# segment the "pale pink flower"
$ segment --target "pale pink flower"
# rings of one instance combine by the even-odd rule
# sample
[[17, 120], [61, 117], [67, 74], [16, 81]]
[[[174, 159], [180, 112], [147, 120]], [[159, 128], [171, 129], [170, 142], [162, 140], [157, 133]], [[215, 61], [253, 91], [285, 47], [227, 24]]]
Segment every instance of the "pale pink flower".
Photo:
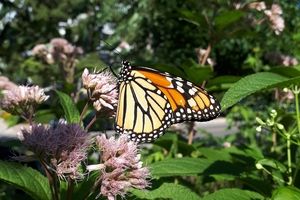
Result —
[[32, 49], [32, 53], [33, 55], [38, 57], [40, 58], [44, 61], [49, 64], [53, 64], [54, 63], [54, 59], [52, 55], [49, 51], [49, 47], [47, 45], [43, 44], [39, 44], [37, 45]]
[[234, 9], [238, 10], [242, 8], [242, 4], [239, 2], [234, 2], [233, 5]]
[[44, 44], [37, 44], [32, 50], [32, 54], [35, 55], [39, 56], [47, 54], [48, 50], [46, 45]]
[[89, 72], [86, 68], [82, 74], [82, 78], [83, 86], [88, 91], [89, 97], [93, 104], [94, 108], [98, 111], [99, 111], [103, 108], [107, 108], [113, 111], [116, 106], [117, 102], [117, 96], [118, 96], [116, 87], [117, 87], [116, 83], [117, 83], [116, 79], [112, 76], [112, 74], [106, 71], [99, 73], [100, 72], [90, 73]]
[[[136, 143], [128, 140], [126, 135], [121, 135], [117, 140], [113, 137], [107, 139], [105, 135], [101, 135], [96, 138], [97, 142], [97, 146], [99, 147], [102, 157], [101, 155], [102, 164], [98, 165], [102, 173], [98, 181], [100, 188], [100, 194], [112, 200], [116, 198], [117, 195], [124, 197], [127, 192], [130, 188], [144, 189], [150, 185], [149, 181], [150, 173], [148, 168], [142, 166], [142, 162], [140, 160], [140, 153], [139, 155]], [[97, 169], [94, 167], [88, 167], [88, 169], [93, 169], [91, 168]]]
[[66, 59], [70, 59], [75, 56], [82, 54], [83, 52], [82, 48], [74, 46], [65, 39], [63, 38], [53, 38], [50, 42], [50, 47], [51, 45], [50, 51], [54, 58], [59, 59], [65, 60]]
[[[196, 50], [196, 52], [198, 59], [198, 63], [202, 63], [205, 58], [207, 50], [205, 49], [199, 48], [194, 49]], [[206, 57], [206, 63], [211, 66], [213, 67], [216, 63], [213, 59], [208, 57], [207, 59]]]
[[272, 4], [271, 9], [272, 14], [274, 15], [278, 14], [276, 15], [282, 15], [283, 13], [282, 8], [277, 4]]
[[0, 105], [2, 109], [8, 112], [13, 114], [17, 114], [21, 115], [27, 119], [32, 117], [35, 111], [37, 105], [42, 103], [46, 101], [49, 97], [50, 96], [45, 95], [44, 90], [40, 88], [37, 86], [20, 86], [16, 87], [11, 88], [13, 89], [3, 91], [3, 97], [2, 97]]
[[278, 35], [284, 30], [285, 26], [283, 17], [281, 16], [283, 12], [282, 11], [281, 7], [277, 4], [273, 4], [271, 8], [271, 10], [265, 10], [264, 12], [266, 16], [267, 16], [270, 23], [271, 28], [273, 29], [276, 35]]
[[248, 8], [257, 10], [258, 11], [262, 11], [266, 9], [266, 5], [264, 1], [259, 1], [261, 2], [252, 2], [248, 4]]
[[31, 126], [29, 130], [23, 129], [22, 132], [22, 141], [28, 148], [34, 152], [37, 158], [47, 164], [49, 168], [53, 169], [60, 178], [71, 177], [69, 178], [75, 179], [82, 178], [82, 174], [78, 170], [81, 163], [83, 161], [88, 157], [86, 152], [90, 144], [90, 139], [89, 141], [88, 134], [77, 124], [68, 124], [63, 121], [59, 121], [57, 124], [49, 126], [39, 125], [35, 124]]

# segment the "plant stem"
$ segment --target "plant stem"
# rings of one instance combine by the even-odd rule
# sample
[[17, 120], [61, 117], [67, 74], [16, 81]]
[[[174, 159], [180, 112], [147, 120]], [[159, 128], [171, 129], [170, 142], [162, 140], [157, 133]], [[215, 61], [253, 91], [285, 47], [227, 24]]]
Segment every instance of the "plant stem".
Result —
[[97, 116], [96, 114], [86, 127], [85, 129], [87, 132], [92, 125], [93, 125], [97, 118]]
[[56, 181], [57, 181], [54, 177], [55, 175], [49, 171], [47, 165], [44, 161], [40, 159], [41, 164], [45, 172], [48, 179], [51, 191], [52, 199], [53, 200], [58, 200], [59, 198], [57, 187], [57, 185]]
[[[300, 118], [299, 103], [299, 91], [300, 93], [298, 86], [295, 86], [293, 90], [292, 90], [295, 96], [295, 102], [296, 112], [297, 120], [298, 134], [300, 134]], [[295, 170], [291, 184], [293, 183], [293, 179], [294, 181], [297, 175], [299, 170], [298, 163], [296, 165], [296, 170]], [[298, 147], [299, 149], [299, 144]]]
[[71, 200], [72, 198], [72, 196], [74, 188], [74, 181], [73, 180], [69, 178], [68, 181], [67, 196], [67, 200]]
[[274, 175], [268, 170], [266, 168], [262, 167], [262, 171], [263, 169], [267, 174], [271, 175], [274, 179], [276, 179], [281, 182], [284, 183], [285, 183], [285, 181], [278, 177]]
[[82, 123], [83, 117], [86, 112], [88, 108], [88, 102], [87, 102], [84, 107], [81, 113], [80, 118], [79, 125]]
[[292, 172], [292, 167], [291, 154], [291, 150], [290, 148], [291, 144], [291, 140], [290, 138], [291, 136], [288, 132], [287, 137], [287, 151], [288, 167], [288, 183], [286, 184], [291, 185], [292, 185], [293, 181]]
[[294, 92], [295, 96], [296, 111], [297, 119], [298, 133], [299, 135], [300, 133], [300, 119], [299, 104], [299, 92], [298, 90], [297, 92], [298, 88], [299, 87], [295, 86], [296, 87]]

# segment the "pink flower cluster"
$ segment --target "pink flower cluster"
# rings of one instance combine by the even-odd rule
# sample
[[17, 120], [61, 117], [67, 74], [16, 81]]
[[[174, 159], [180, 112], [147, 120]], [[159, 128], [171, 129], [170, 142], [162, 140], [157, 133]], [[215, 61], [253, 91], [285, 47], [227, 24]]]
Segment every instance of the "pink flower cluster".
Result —
[[93, 104], [94, 108], [99, 112], [102, 108], [106, 108], [112, 111], [115, 107], [117, 103], [118, 94], [117, 91], [116, 87], [117, 87], [116, 83], [117, 83], [116, 79], [112, 76], [112, 74], [106, 71], [99, 73], [89, 73], [88, 69], [87, 70], [86, 68], [82, 74], [82, 78], [83, 86], [88, 92], [89, 97]]
[[281, 8], [280, 5], [276, 4], [272, 4], [271, 8], [269, 9], [267, 9], [267, 7], [264, 1], [260, 1], [262, 2], [253, 2], [248, 4], [248, 8], [257, 10], [258, 11], [263, 11], [269, 22], [272, 30], [274, 31], [276, 35], [278, 35], [283, 31], [285, 27], [284, 20], [282, 16], [283, 13]]
[[48, 64], [54, 64], [55, 62], [59, 62], [64, 61], [69, 59], [73, 59], [79, 55], [81, 55], [83, 52], [82, 48], [78, 47], [75, 46], [71, 44], [66, 40], [62, 38], [53, 38], [50, 42], [49, 44], [39, 44], [35, 46], [32, 50], [32, 54], [41, 58]]
[[274, 30], [275, 34], [279, 35], [284, 29], [285, 27], [284, 20], [281, 15], [283, 14], [281, 7], [277, 4], [273, 4], [270, 10], [265, 10], [264, 12], [265, 14], [268, 18], [272, 29]]
[[21, 115], [26, 118], [30, 118], [34, 115], [35, 109], [37, 105], [42, 103], [47, 100], [50, 96], [45, 95], [44, 90], [40, 88], [38, 87], [40, 86], [19, 86], [17, 87], [13, 87], [9, 90], [4, 90], [3, 92], [3, 96], [1, 99], [0, 105], [2, 109], [10, 113], [15, 114]]
[[128, 141], [127, 136], [122, 135], [117, 139], [113, 138], [115, 137], [108, 138], [104, 135], [97, 137], [97, 144], [102, 154], [101, 158], [103, 163], [101, 169], [102, 174], [99, 180], [101, 184], [100, 188], [101, 194], [111, 200], [115, 199], [117, 195], [121, 195], [123, 197], [130, 188], [144, 189], [150, 185], [148, 180], [150, 176], [150, 173], [148, 168], [142, 166], [142, 162], [140, 160], [140, 155], [138, 152], [137, 146], [133, 141]]
[[81, 163], [83, 161], [88, 157], [86, 152], [90, 144], [90, 141], [86, 132], [82, 130], [80, 126], [76, 124], [68, 124], [63, 121], [59, 121], [56, 125], [47, 126], [36, 124], [32, 125], [29, 130], [24, 129], [21, 131], [22, 135], [22, 141], [28, 148], [34, 152], [37, 158], [48, 165], [48, 168], [53, 169], [59, 177], [63, 178], [68, 177], [72, 179], [77, 179], [82, 177], [82, 174], [78, 170]]

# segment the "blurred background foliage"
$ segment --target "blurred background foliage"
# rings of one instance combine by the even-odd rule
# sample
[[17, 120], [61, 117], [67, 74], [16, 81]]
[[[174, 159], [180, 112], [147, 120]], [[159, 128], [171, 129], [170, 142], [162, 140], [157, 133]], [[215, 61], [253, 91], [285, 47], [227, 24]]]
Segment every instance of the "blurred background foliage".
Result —
[[[195, 0], [125, 0], [121, 1], [115, 0], [108, 1], [94, 0], [47, 0], [43, 1], [29, 0], [0, 0], [0, 74], [19, 84], [35, 84], [45, 87], [54, 87], [73, 95], [75, 100], [81, 74], [84, 68], [99, 69], [110, 66], [117, 72], [121, 59], [126, 59], [137, 65], [154, 67], [163, 71], [168, 71], [201, 85], [206, 79], [206, 88], [220, 99], [226, 90], [242, 77], [253, 73], [274, 70], [278, 67], [296, 65], [300, 57], [300, 4], [299, 0], [283, 1], [265, 1], [267, 6], [277, 3], [282, 7], [285, 26], [281, 34], [275, 34], [262, 12], [245, 8], [252, 1], [220, 0], [201, 1]], [[282, 154], [283, 147], [279, 138], [275, 147], [273, 143], [272, 136], [269, 132], [258, 135], [255, 129], [256, 125], [255, 116], [266, 118], [270, 109], [275, 108], [281, 114], [283, 123], [289, 124], [291, 117], [290, 111], [296, 106], [290, 101], [280, 99], [279, 91], [273, 90], [251, 96], [232, 108], [225, 111], [221, 114], [226, 117], [230, 126], [237, 126], [239, 131], [221, 138], [217, 138], [209, 134], [202, 136], [201, 140], [196, 140], [192, 146], [185, 144], [186, 137], [167, 135], [156, 142], [152, 148], [144, 151], [146, 163], [152, 163], [169, 158], [187, 156], [196, 158], [205, 157], [212, 162], [223, 157], [223, 161], [208, 169], [199, 176], [191, 178], [181, 177], [164, 177], [153, 183], [154, 188], [162, 182], [177, 181], [203, 196], [208, 193], [224, 187], [238, 187], [256, 191], [268, 197], [272, 196], [270, 188], [283, 183], [278, 183], [267, 174], [263, 175], [255, 169], [255, 160], [261, 159], [263, 154], [279, 160], [284, 160], [287, 156]], [[46, 63], [32, 54], [32, 49], [38, 44], [47, 44], [54, 38], [64, 38], [74, 45], [82, 48], [83, 53], [77, 58], [73, 83], [68, 83], [61, 74], [58, 63]], [[62, 111], [54, 104], [42, 107], [37, 116], [42, 123], [61, 115]], [[198, 50], [211, 48], [209, 57], [215, 64], [201, 63]], [[111, 128], [106, 120], [94, 130]], [[222, 152], [227, 143], [237, 148]], [[77, 99], [77, 106], [83, 108], [83, 100]], [[294, 62], [287, 65], [283, 59], [287, 57]], [[300, 179], [296, 177], [295, 184], [299, 184]], [[295, 146], [293, 152], [300, 154]], [[237, 171], [228, 172], [231, 167]], [[1, 186], [1, 192], [7, 186]], [[210, 150], [206, 146], [215, 148]]]

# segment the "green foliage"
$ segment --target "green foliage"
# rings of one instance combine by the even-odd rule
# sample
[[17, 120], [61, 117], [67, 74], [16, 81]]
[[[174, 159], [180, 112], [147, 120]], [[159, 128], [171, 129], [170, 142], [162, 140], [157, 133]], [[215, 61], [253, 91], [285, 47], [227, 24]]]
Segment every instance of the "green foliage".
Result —
[[179, 200], [183, 199], [200, 200], [201, 198], [196, 194], [186, 187], [177, 184], [169, 183], [165, 183], [156, 189], [150, 191], [136, 190], [131, 190], [131, 193], [137, 197], [137, 198], [144, 199], [170, 199]]
[[300, 190], [294, 187], [282, 187], [278, 188], [274, 191], [272, 196], [272, 200], [283, 200], [287, 199], [292, 200], [299, 200], [300, 198]]
[[23, 165], [12, 162], [10, 162], [0, 161], [0, 178], [1, 180], [13, 185], [16, 187], [21, 189], [31, 196], [33, 199], [40, 200], [50, 200], [51, 198], [51, 194], [50, 189], [47, 178], [46, 178], [37, 171], [31, 168], [23, 166]]
[[260, 72], [262, 73], [258, 73], [247, 76], [243, 78], [237, 82], [225, 93], [221, 103], [223, 111], [241, 100], [249, 95], [253, 94], [253, 93], [261, 91], [265, 89], [269, 89], [271, 88], [288, 86], [292, 84], [299, 84], [300, 80], [300, 77], [290, 78], [278, 74], [267, 72]]
[[204, 200], [217, 200], [221, 199], [241, 200], [254, 200], [252, 199], [258, 200], [262, 199], [261, 200], [265, 199], [263, 196], [258, 193], [250, 191], [238, 189], [223, 189], [208, 195], [201, 199]]
[[[100, 69], [110, 65], [120, 67], [120, 60], [126, 58], [137, 65], [151, 67], [183, 77], [215, 93], [218, 99], [222, 99], [222, 117], [226, 116], [230, 126], [237, 127], [236, 131], [223, 137], [197, 133], [192, 145], [187, 144], [186, 135], [170, 132], [142, 151], [143, 160], [150, 168], [152, 176], [152, 187], [145, 191], [133, 189], [129, 197], [133, 199], [246, 199], [299, 199], [300, 177], [298, 173], [300, 164], [299, 154], [299, 101], [281, 98], [282, 92], [279, 88], [292, 86], [294, 98], [300, 81], [300, 66], [284, 67], [283, 61], [275, 62], [277, 58], [268, 58], [268, 53], [276, 53], [300, 59], [300, 22], [298, 1], [278, 2], [282, 7], [285, 24], [284, 31], [277, 36], [270, 27], [270, 23], [264, 13], [247, 7], [252, 1], [241, 2], [239, 10], [232, 2], [216, 0], [206, 1], [191, 0], [187, 1], [172, 0], [154, 1], [140, 0], [126, 1], [98, 1], [69, 0], [57, 2], [28, 0], [21, 0], [0, 2], [0, 72], [18, 84], [37, 84], [48, 89], [55, 88], [62, 110], [57, 107], [57, 102], [45, 103], [35, 114], [35, 123], [48, 123], [63, 115], [69, 123], [80, 123], [80, 111], [87, 101], [80, 88], [80, 76], [84, 68]], [[32, 56], [32, 50], [35, 45], [48, 42], [55, 37], [63, 37], [73, 44], [83, 48], [84, 54], [75, 63], [74, 83], [66, 84], [65, 76], [59, 69], [58, 64], [48, 64]], [[0, 161], [0, 175], [2, 180], [24, 191], [35, 199], [50, 199], [50, 190], [45, 177], [38, 171], [17, 164]], [[100, 186], [93, 188], [100, 174], [96, 173], [78, 182], [74, 187], [72, 199], [94, 199], [99, 194]], [[215, 65], [202, 64], [201, 59], [194, 49], [211, 47], [208, 57], [215, 60]], [[61, 199], [66, 198], [68, 191], [66, 181], [60, 180]], [[23, 122], [19, 116], [7, 117], [5, 112], [2, 117], [12, 124]], [[3, 147], [9, 147], [21, 154], [28, 153], [21, 147], [7, 143]], [[130, 43], [131, 49], [115, 49], [122, 41]], [[108, 130], [111, 126], [103, 116], [98, 121], [105, 121], [101, 127]], [[88, 122], [91, 115], [82, 112], [83, 122]], [[108, 26], [112, 29], [110, 34], [104, 31]], [[273, 2], [266, 1], [268, 10]], [[5, 193], [12, 196], [7, 199], [15, 199], [12, 193]]]
[[66, 94], [62, 92], [56, 91], [57, 94], [59, 98], [60, 103], [64, 111], [67, 122], [72, 123], [78, 123], [80, 120], [80, 115], [78, 110], [76, 106], [73, 102], [71, 98]]
[[184, 176], [193, 175], [201, 173], [211, 164], [207, 159], [189, 158], [177, 158], [175, 159], [167, 159], [162, 161], [156, 162], [150, 165], [149, 166], [151, 170], [151, 174], [154, 176], [164, 177], [171, 176], [178, 176], [176, 175]]

